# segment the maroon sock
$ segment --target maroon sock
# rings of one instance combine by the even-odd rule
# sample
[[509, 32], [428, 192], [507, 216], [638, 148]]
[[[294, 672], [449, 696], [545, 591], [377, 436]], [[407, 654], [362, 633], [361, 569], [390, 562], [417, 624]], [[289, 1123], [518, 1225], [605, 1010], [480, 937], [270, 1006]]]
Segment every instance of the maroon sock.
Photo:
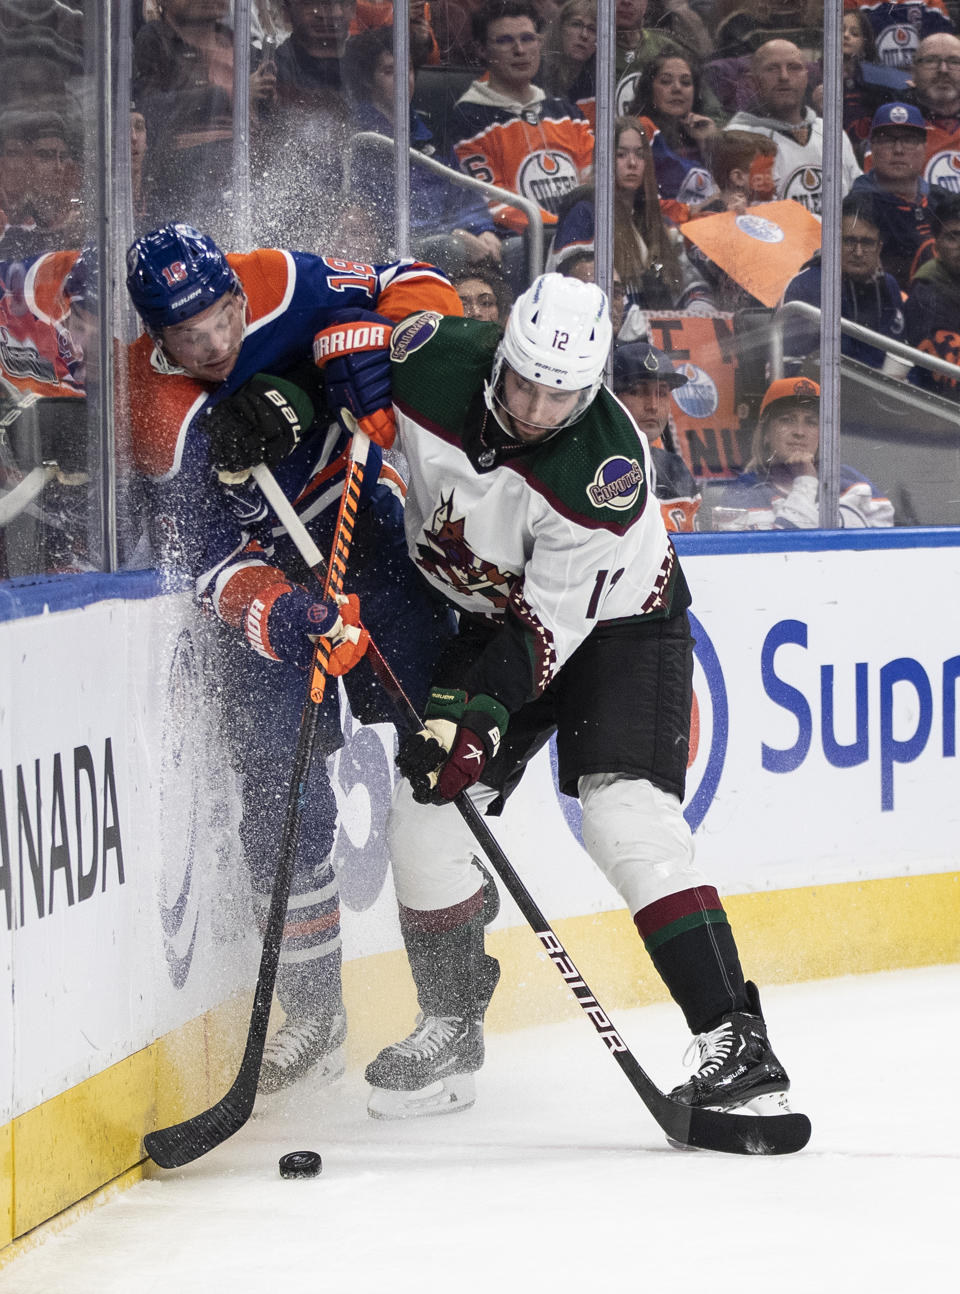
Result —
[[736, 944], [721, 901], [714, 887], [701, 886], [674, 893], [648, 905], [635, 914], [634, 921], [660, 977], [681, 1009], [692, 1032], [699, 1033], [714, 1025], [723, 1014], [745, 1008], [744, 980]]

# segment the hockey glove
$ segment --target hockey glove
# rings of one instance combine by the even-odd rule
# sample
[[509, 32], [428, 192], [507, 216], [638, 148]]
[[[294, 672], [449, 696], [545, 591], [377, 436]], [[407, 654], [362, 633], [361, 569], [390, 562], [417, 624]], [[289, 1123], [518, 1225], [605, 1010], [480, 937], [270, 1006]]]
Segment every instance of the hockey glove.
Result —
[[369, 643], [369, 633], [360, 626], [359, 603], [354, 594], [337, 603], [312, 597], [303, 587], [279, 583], [268, 588], [251, 603], [244, 620], [244, 631], [250, 646], [267, 659], [286, 662], [305, 670], [312, 660], [316, 639], [322, 636], [328, 638], [331, 648], [327, 671], [332, 677], [346, 674], [361, 659]]
[[445, 804], [479, 780], [487, 761], [495, 755], [507, 726], [509, 714], [499, 701], [482, 693], [470, 698], [463, 690], [433, 687], [426, 707], [424, 728], [402, 739], [397, 758], [397, 767], [410, 782], [414, 799], [419, 803]]
[[349, 433], [354, 429], [340, 411], [346, 410], [372, 441], [383, 448], [390, 448], [395, 438], [395, 423], [392, 405], [392, 385], [390, 363], [390, 342], [393, 326], [390, 320], [373, 312], [359, 309], [347, 309], [336, 313], [332, 324], [315, 335], [313, 351], [315, 363], [324, 371], [328, 403]]
[[314, 419], [314, 407], [308, 395], [292, 382], [265, 374], [257, 374], [236, 392], [219, 403], [208, 413], [206, 425], [214, 467], [228, 479], [236, 480], [237, 475], [262, 462], [273, 468], [293, 450]]

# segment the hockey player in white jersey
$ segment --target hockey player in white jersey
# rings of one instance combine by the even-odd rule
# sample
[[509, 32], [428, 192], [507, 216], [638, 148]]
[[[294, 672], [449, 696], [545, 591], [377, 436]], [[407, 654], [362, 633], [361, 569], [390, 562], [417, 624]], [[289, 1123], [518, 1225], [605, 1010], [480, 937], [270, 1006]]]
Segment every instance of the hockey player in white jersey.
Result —
[[496, 815], [533, 755], [557, 732], [560, 789], [582, 801], [584, 846], [625, 901], [658, 972], [696, 1035], [699, 1070], [672, 1094], [681, 1101], [709, 1106], [784, 1109], [788, 1078], [769, 1046], [756, 988], [744, 980], [734, 939], [718, 894], [696, 867], [691, 834], [681, 810], [688, 751], [692, 666], [688, 589], [651, 490], [649, 446], [624, 408], [601, 384], [612, 333], [606, 298], [597, 286], [548, 273], [517, 300], [502, 335], [497, 324], [420, 312], [394, 327], [392, 337], [393, 395], [399, 444], [411, 468], [405, 520], [410, 555], [430, 585], [460, 613], [459, 632], [435, 668], [423, 730], [402, 740], [397, 762], [403, 775], [388, 825], [401, 926], [421, 1010], [412, 1034], [381, 1051], [366, 1069], [373, 1117], [393, 1118], [463, 1109], [475, 1100], [474, 1074], [484, 1063], [483, 1017], [500, 975], [497, 961], [484, 952], [483, 889], [472, 838], [451, 800], [466, 790], [480, 809]]

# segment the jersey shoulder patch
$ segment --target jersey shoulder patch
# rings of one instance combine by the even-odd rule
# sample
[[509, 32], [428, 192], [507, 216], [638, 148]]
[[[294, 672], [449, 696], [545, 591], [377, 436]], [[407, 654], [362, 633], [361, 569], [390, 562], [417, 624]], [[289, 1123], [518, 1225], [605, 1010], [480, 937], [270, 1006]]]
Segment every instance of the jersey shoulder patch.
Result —
[[518, 460], [532, 487], [541, 489], [555, 507], [570, 519], [590, 527], [606, 527], [622, 533], [644, 512], [649, 491], [644, 446], [632, 423], [618, 403], [605, 389], [601, 390], [580, 422], [545, 445], [542, 452], [527, 460]]
[[443, 316], [433, 311], [421, 311], [409, 317], [394, 327], [391, 339], [391, 361], [402, 364], [409, 356], [419, 350], [428, 343], [437, 331]]
[[436, 320], [432, 312], [423, 312], [406, 320], [393, 333], [395, 347], [398, 331], [410, 323], [410, 333], [399, 343], [406, 346], [402, 358], [393, 357], [392, 370], [394, 399], [403, 412], [415, 420], [443, 428], [458, 435], [462, 432], [468, 409], [491, 372], [495, 350], [501, 334], [498, 325], [457, 316], [443, 316]]

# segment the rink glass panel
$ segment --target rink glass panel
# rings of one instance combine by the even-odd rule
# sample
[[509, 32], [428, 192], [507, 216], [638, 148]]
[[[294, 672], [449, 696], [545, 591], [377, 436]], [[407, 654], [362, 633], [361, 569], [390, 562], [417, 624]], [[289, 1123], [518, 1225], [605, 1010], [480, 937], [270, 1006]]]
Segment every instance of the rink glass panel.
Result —
[[[401, 253], [429, 257], [454, 274], [481, 264], [482, 247], [459, 232], [479, 196], [457, 187], [456, 176], [435, 178], [427, 200], [423, 171], [397, 150], [354, 138], [360, 130], [398, 137], [420, 155], [449, 162], [459, 131], [456, 101], [484, 71], [467, 22], [456, 6], [398, 3], [394, 10], [407, 39], [392, 38], [394, 109], [412, 71], [414, 113], [405, 129], [392, 129], [398, 114], [374, 111], [383, 100], [386, 44], [374, 42], [376, 79], [350, 59], [346, 36], [371, 38], [351, 5], [286, 6], [271, 0], [224, 0], [212, 52], [192, 60], [190, 76], [164, 62], [171, 44], [155, 34], [158, 6], [139, 0], [112, 8], [109, 19], [94, 6], [41, 7], [16, 1], [5, 6], [0, 31], [5, 72], [0, 85], [3, 299], [1, 489], [23, 487], [3, 515], [0, 577], [6, 578], [149, 565], [151, 554], [128, 452], [124, 349], [137, 333], [123, 285], [123, 252], [133, 236], [172, 218], [194, 221], [232, 249], [267, 243], [379, 262]], [[687, 395], [674, 398], [679, 448], [702, 486], [706, 530], [715, 485], [747, 464], [762, 393], [782, 362], [784, 322], [773, 304], [715, 290], [708, 330], [687, 310], [651, 302], [650, 334], [690, 374]], [[883, 369], [843, 354], [839, 460], [864, 474], [893, 501], [897, 525], [957, 524], [957, 390], [949, 373], [929, 378], [903, 358], [883, 359]], [[817, 80], [824, 13], [770, 5], [769, 32], [756, 33], [734, 4], [657, 5], [616, 5], [614, 112], [627, 110], [645, 64], [669, 42], [701, 72], [701, 112], [724, 125], [748, 82], [745, 63], [736, 90], [730, 89], [730, 49], [748, 49], [767, 33], [793, 39]], [[553, 98], [569, 96], [590, 114], [599, 54], [571, 61], [570, 33], [595, 24], [588, 4], [546, 4], [533, 80]], [[279, 84], [292, 22], [325, 9], [327, 59], [321, 85]], [[98, 280], [68, 315], [62, 291], [47, 290], [35, 258], [84, 249]], [[560, 191], [587, 178], [547, 151], [525, 171], [526, 192], [556, 209]], [[499, 239], [507, 291], [499, 290], [499, 309], [541, 269], [523, 232]], [[951, 317], [932, 314], [922, 349], [953, 362]], [[790, 370], [820, 378], [817, 321]], [[871, 66], [894, 67], [906, 56], [887, 57], [885, 36]], [[847, 102], [864, 76], [846, 66], [843, 87]], [[863, 128], [848, 120], [848, 133], [863, 162]], [[901, 91], [893, 86], [869, 99], [870, 108]], [[949, 191], [952, 172], [942, 168], [932, 178]], [[680, 225], [672, 229], [673, 245], [689, 252]], [[839, 246], [841, 229], [829, 220], [826, 235]], [[408, 185], [414, 194], [409, 207], [397, 202]], [[214, 16], [218, 0], [205, 0], [200, 9]], [[796, 181], [814, 194], [816, 175]], [[46, 262], [53, 278], [66, 262]], [[473, 284], [472, 295], [498, 295]], [[488, 178], [478, 162], [467, 172]]]

